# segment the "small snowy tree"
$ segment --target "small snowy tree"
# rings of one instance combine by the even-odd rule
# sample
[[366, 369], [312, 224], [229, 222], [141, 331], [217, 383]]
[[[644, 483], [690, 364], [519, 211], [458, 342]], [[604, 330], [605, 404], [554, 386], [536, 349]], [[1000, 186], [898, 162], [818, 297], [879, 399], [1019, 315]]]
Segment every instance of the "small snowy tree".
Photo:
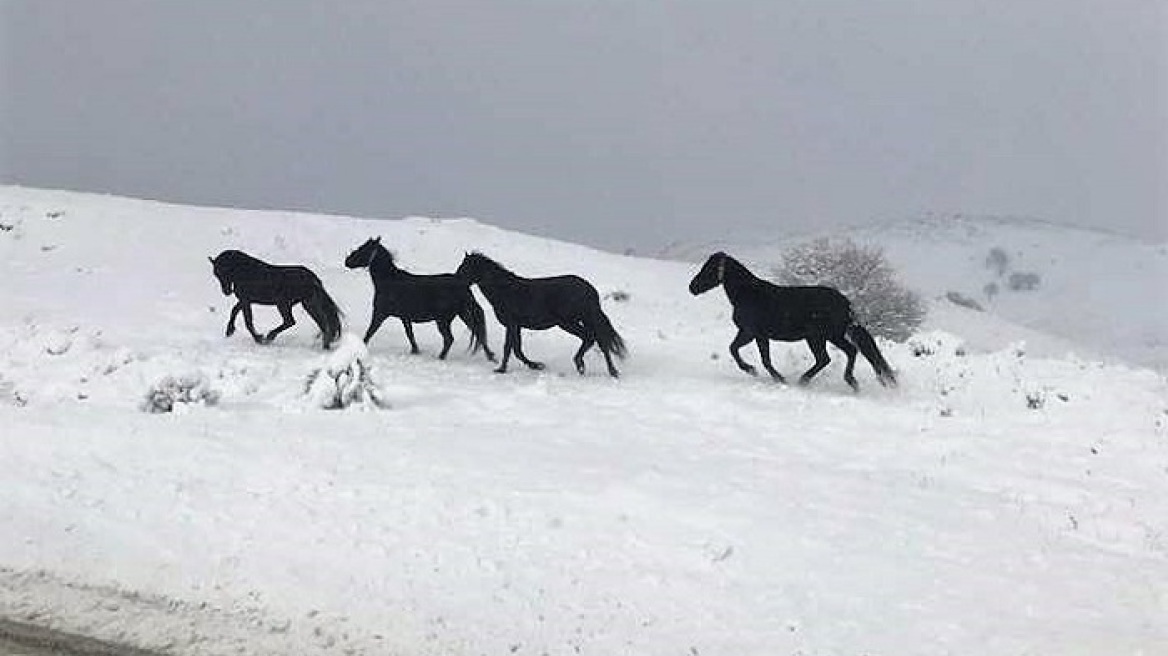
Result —
[[324, 409], [343, 409], [351, 407], [380, 409], [389, 407], [389, 403], [379, 388], [366, 361], [368, 353], [361, 341], [345, 334], [335, 352], [329, 355], [324, 365], [310, 372], [305, 382], [304, 394], [312, 406]]
[[824, 285], [836, 288], [850, 300], [857, 318], [871, 333], [902, 343], [920, 326], [926, 315], [925, 304], [920, 296], [897, 281], [894, 270], [880, 248], [859, 245], [847, 239], [834, 240], [826, 238], [796, 246], [784, 253], [782, 262], [773, 269], [773, 274], [782, 285]]

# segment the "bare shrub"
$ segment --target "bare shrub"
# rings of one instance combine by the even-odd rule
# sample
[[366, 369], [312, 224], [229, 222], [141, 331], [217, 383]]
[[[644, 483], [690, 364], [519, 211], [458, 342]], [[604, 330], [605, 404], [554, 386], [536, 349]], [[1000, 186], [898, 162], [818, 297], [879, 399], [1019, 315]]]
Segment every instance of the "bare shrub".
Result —
[[821, 239], [794, 247], [785, 252], [781, 263], [771, 270], [775, 278], [783, 285], [824, 285], [836, 288], [850, 300], [858, 321], [872, 333], [902, 343], [917, 330], [926, 316], [926, 306], [919, 294], [903, 286], [896, 278], [895, 271], [880, 248], [859, 245], [848, 239]]
[[992, 271], [999, 277], [1003, 276], [1010, 266], [1010, 258], [1006, 251], [1000, 247], [992, 247], [988, 253], [985, 262], [985, 266]]
[[631, 295], [627, 291], [621, 290], [616, 290], [606, 294], [606, 298], [616, 302], [627, 302], [631, 299]]
[[1039, 274], [1031, 272], [1016, 272], [1010, 274], [1007, 281], [1008, 287], [1011, 291], [1031, 291], [1037, 289], [1041, 284], [1041, 278]]
[[977, 311], [984, 311], [984, 308], [975, 300], [956, 291], [948, 291], [945, 298], [950, 302], [956, 305]]

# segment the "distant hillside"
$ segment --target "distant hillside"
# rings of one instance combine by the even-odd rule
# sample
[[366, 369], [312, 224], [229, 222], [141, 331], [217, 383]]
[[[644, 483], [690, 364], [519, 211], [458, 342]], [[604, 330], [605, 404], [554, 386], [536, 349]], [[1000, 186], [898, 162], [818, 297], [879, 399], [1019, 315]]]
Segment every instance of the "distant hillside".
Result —
[[1168, 244], [1151, 244], [1118, 234], [1020, 218], [958, 215], [909, 219], [831, 233], [815, 233], [753, 245], [729, 244], [673, 247], [668, 256], [695, 260], [717, 247], [733, 251], [766, 272], [790, 246], [826, 237], [844, 237], [883, 248], [906, 284], [931, 299], [948, 305], [944, 297], [952, 291], [979, 304], [982, 308], [1025, 328], [1049, 333], [1082, 345], [1086, 350], [1117, 356], [1130, 362], [1163, 370], [1168, 369]]

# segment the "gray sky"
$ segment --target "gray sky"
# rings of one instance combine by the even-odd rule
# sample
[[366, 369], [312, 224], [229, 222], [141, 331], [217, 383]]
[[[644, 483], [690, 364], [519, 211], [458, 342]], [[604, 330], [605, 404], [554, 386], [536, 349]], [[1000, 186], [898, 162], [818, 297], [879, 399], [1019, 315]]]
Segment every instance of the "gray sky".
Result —
[[1161, 0], [397, 0], [132, 0], [0, 0], [0, 180], [37, 186], [98, 191], [200, 204], [317, 210], [366, 216], [473, 216], [497, 225], [619, 250], [629, 245], [649, 253], [672, 240], [707, 240], [728, 233], [773, 235], [937, 212], [1012, 214], [1110, 229], [1168, 241], [1168, 3]]

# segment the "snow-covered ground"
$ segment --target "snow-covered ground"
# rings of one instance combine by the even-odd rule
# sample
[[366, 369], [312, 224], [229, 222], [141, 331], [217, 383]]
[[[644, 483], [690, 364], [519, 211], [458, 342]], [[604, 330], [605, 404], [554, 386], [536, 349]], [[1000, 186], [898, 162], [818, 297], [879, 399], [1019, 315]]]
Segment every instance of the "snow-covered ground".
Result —
[[[0, 615], [180, 654], [590, 654], [595, 655], [1158, 654], [1168, 645], [1168, 384], [1161, 373], [1111, 358], [1104, 342], [1080, 349], [1071, 333], [1051, 338], [1035, 326], [937, 301], [927, 330], [906, 345], [883, 345], [903, 384], [880, 389], [866, 363], [856, 369], [863, 391], [852, 395], [836, 362], [808, 388], [783, 387], [739, 373], [724, 352], [733, 331], [721, 293], [692, 298], [685, 289], [695, 264], [618, 256], [504, 231], [469, 220], [386, 221], [185, 207], [107, 197], [4, 187], [0, 200]], [[387, 322], [367, 350], [358, 339], [368, 319], [371, 288], [367, 273], [343, 268], [344, 255], [373, 234], [397, 251], [400, 266], [419, 272], [452, 271], [466, 250], [480, 249], [523, 275], [575, 272], [629, 299], [604, 304], [632, 350], [618, 381], [609, 379], [596, 352], [583, 379], [571, 367], [576, 341], [561, 333], [528, 333], [525, 349], [549, 368], [498, 376], [483, 358], [466, 353], [466, 329], [446, 363], [434, 359], [440, 340], [429, 324], [416, 329], [424, 354], [411, 357], [399, 323]], [[277, 263], [304, 263], [316, 271], [347, 313], [348, 333], [337, 351], [321, 352], [307, 316], [269, 347], [222, 335], [230, 301], [221, 295], [205, 258], [231, 246]], [[313, 372], [344, 369], [358, 360], [370, 369], [369, 388], [388, 404], [357, 403], [344, 410], [323, 410]], [[168, 379], [196, 392], [168, 414], [144, 412], [145, 399]], [[776, 366], [792, 374], [810, 365], [805, 345], [777, 346]], [[1125, 269], [1108, 268], [1097, 282], [1156, 292]], [[260, 308], [256, 323], [272, 326], [276, 312]], [[1083, 309], [1068, 290], [1063, 313]], [[501, 330], [490, 321], [491, 346], [501, 347]]]

